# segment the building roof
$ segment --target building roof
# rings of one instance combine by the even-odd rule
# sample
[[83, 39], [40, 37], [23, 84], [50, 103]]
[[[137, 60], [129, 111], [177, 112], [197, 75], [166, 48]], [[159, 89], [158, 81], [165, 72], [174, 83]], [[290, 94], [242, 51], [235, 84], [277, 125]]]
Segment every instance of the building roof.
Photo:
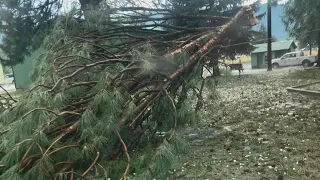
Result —
[[[294, 41], [292, 40], [288, 40], [290, 41], [283, 41], [273, 42], [272, 45], [272, 51], [286, 50], [291, 49], [289, 48], [293, 45], [292, 44], [296, 47], [297, 47]], [[255, 49], [252, 53], [258, 53], [267, 52], [267, 43], [263, 44], [260, 44], [254, 45]]]

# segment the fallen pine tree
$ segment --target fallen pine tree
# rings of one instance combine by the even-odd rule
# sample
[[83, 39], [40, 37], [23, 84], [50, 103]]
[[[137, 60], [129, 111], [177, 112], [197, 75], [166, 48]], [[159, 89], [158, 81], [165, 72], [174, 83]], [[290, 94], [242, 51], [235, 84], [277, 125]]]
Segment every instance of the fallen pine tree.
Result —
[[[84, 29], [85, 22], [80, 22], [72, 16], [63, 17], [58, 20], [52, 33], [45, 41], [47, 53], [41, 55], [35, 75], [37, 79], [34, 88], [12, 108], [6, 110], [1, 116], [2, 127], [1, 144], [0, 179], [102, 179], [108, 177], [112, 179], [125, 179], [134, 172], [138, 178], [150, 179], [159, 175], [167, 170], [177, 153], [184, 151], [183, 144], [175, 135], [178, 129], [196, 118], [196, 110], [200, 109], [203, 102], [202, 94], [203, 82], [199, 74], [204, 57], [213, 51], [216, 57], [240, 36], [239, 29], [249, 27], [257, 23], [251, 7], [244, 7], [232, 19], [212, 16], [199, 16], [170, 14], [161, 19], [185, 18], [207, 20], [215, 20], [217, 26], [192, 28], [177, 27], [163, 23], [150, 25], [136, 23], [151, 21], [144, 16], [132, 20], [120, 21], [122, 25], [114, 20], [100, 26], [109, 28], [90, 27], [79, 34], [79, 29]], [[147, 11], [160, 11], [158, 10], [133, 7], [112, 10], [113, 12], [142, 10]], [[158, 26], [171, 30], [161, 31], [144, 28]], [[197, 99], [193, 102], [191, 91]], [[109, 19], [119, 19], [118, 15]]]

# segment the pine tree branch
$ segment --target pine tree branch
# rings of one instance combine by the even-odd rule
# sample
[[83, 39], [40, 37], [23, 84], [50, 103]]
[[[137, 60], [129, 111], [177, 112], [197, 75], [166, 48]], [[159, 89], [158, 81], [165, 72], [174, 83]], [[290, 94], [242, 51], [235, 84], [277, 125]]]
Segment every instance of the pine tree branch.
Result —
[[107, 171], [101, 164], [97, 163], [96, 164], [103, 170], [104, 174], [104, 177], [109, 177], [106, 175], [108, 175]]
[[[151, 94], [147, 100], [143, 103], [140, 104], [137, 109], [136, 112], [138, 112], [138, 113], [132, 121], [130, 125], [128, 126], [131, 127], [131, 129], [135, 129], [137, 123], [138, 124], [140, 123], [137, 121], [141, 120], [141, 118], [149, 107], [151, 103], [152, 104], [162, 93], [162, 91], [158, 92], [151, 93]], [[121, 126], [123, 122], [124, 124], [127, 120], [127, 118], [126, 118], [122, 120], [119, 125]]]
[[74, 178], [74, 168], [72, 168], [70, 178], [70, 180], [73, 180]]
[[64, 88], [64, 90], [70, 89], [75, 87], [82, 86], [96, 85], [98, 82], [99, 81], [91, 81], [89, 82], [80, 82], [74, 83]]
[[9, 130], [5, 130], [5, 131], [0, 132], [0, 137], [8, 132], [9, 132]]
[[165, 91], [172, 104], [172, 106], [174, 109], [174, 119], [175, 117], [174, 121], [174, 125], [172, 129], [173, 132], [172, 133], [168, 140], [170, 142], [175, 135], [175, 133], [177, 125], [177, 111], [176, 106], [174, 101], [166, 89]]
[[25, 153], [20, 162], [19, 167], [22, 167], [25, 163], [25, 159], [26, 161], [27, 156], [30, 152], [32, 149], [34, 145], [34, 143], [31, 145], [30, 146]]
[[[61, 59], [73, 58], [75, 56], [73, 55], [62, 56], [62, 53], [61, 55], [54, 59], [52, 64], [56, 64], [57, 61]], [[59, 66], [58, 68], [62, 68], [64, 66], [72, 62], [73, 62], [73, 60], [69, 60]], [[62, 67], [60, 67], [61, 65]]]
[[[41, 130], [42, 132], [46, 131], [46, 130], [50, 125], [61, 117], [65, 116], [66, 115], [72, 115], [81, 116], [82, 114], [78, 112], [77, 113], [75, 109], [74, 111], [66, 111], [59, 113], [59, 115], [53, 119], [51, 120], [47, 123], [42, 125]], [[81, 109], [83, 110], [79, 110], [79, 111], [83, 111], [86, 109]], [[66, 124], [67, 127], [70, 124]]]
[[74, 164], [74, 162], [70, 161], [61, 161], [63, 162], [59, 162], [53, 165], [56, 166], [66, 164]]
[[63, 80], [68, 79], [69, 79], [75, 76], [81, 72], [89, 68], [104, 64], [111, 63], [121, 63], [128, 62], [127, 60], [115, 59], [107, 59], [109, 60], [100, 61], [90, 64], [85, 65], [81, 68], [77, 69], [76, 71], [69, 75], [63, 77], [58, 80], [53, 87], [47, 92], [51, 92], [55, 90], [56, 88]]
[[121, 77], [121, 75], [125, 73], [131, 71], [135, 71], [143, 69], [140, 67], [128, 67], [130, 68], [126, 68], [121, 71], [115, 75], [115, 76], [111, 78], [112, 80], [111, 85], [114, 84], [114, 83], [117, 79]]
[[64, 71], [68, 69], [75, 68], [80, 68], [84, 66], [82, 65], [76, 64], [74, 65], [66, 66], [60, 69], [54, 71], [59, 72], [60, 72]]
[[[131, 19], [135, 19], [137, 20], [127, 21], [121, 21], [121, 23], [126, 24], [141, 23], [145, 22], [154, 21], [154, 26], [159, 24], [155, 23], [157, 21], [163, 21], [176, 19], [182, 19], [195, 20], [193, 19], [199, 20], [216, 21], [214, 22], [220, 21], [225, 22], [231, 19], [230, 17], [215, 16], [205, 15], [197, 15], [179, 14], [175, 14], [177, 15], [172, 15], [158, 18], [144, 17], [138, 16], [135, 18], [131, 16]], [[118, 19], [116, 20], [123, 19], [123, 17], [122, 17], [116, 17], [112, 19]]]
[[55, 141], [51, 143], [51, 144], [43, 154], [41, 160], [39, 161], [42, 161], [43, 160], [45, 156], [47, 156], [48, 153], [51, 148], [66, 135], [71, 133], [75, 131], [76, 131], [78, 125], [80, 121], [81, 120], [77, 120], [77, 121], [72, 124], [72, 125], [67, 128], [69, 129], [67, 129], [57, 137]]
[[33, 139], [25, 139], [20, 142], [16, 144], [18, 146], [24, 143], [29, 141], [33, 141]]
[[65, 174], [71, 173], [71, 170], [69, 173], [68, 170], [72, 168], [70, 165], [67, 165], [65, 166], [61, 169], [59, 170], [58, 174], [64, 173]]
[[78, 180], [82, 180], [89, 172], [97, 162], [100, 156], [100, 152], [97, 152], [97, 155], [93, 162], [86, 171], [82, 174], [80, 178], [76, 179]]
[[0, 85], [0, 88], [6, 92], [6, 93], [12, 101], [16, 102], [18, 101], [14, 99], [7, 90]]
[[135, 11], [139, 10], [144, 11], [152, 11], [159, 12], [164, 11], [172, 13], [176, 14], [175, 13], [175, 12], [169, 9], [160, 9], [160, 8], [158, 9], [142, 7], [122, 7], [118, 8], [110, 9], [113, 11]]
[[165, 58], [171, 59], [175, 57], [175, 56], [183, 53], [184, 52], [192, 52], [198, 49], [203, 46], [204, 43], [207, 42], [208, 39], [211, 39], [215, 37], [217, 35], [214, 33], [210, 32], [205, 34], [194, 41], [193, 41], [188, 44], [187, 44], [180, 48], [164, 56], [167, 57]]
[[45, 108], [36, 108], [24, 114], [21, 118], [23, 119], [25, 118], [32, 113], [36, 111], [46, 111], [51, 113], [59, 117], [63, 116], [67, 114], [75, 115], [79, 115], [79, 116], [82, 114], [72, 111], [66, 111], [59, 113], [59, 114], [52, 110]]
[[59, 116], [59, 114], [52, 110], [45, 108], [34, 108], [34, 109], [24, 114], [21, 118], [24, 119], [25, 118], [32, 113], [36, 111], [46, 111], [51, 113], [57, 116]]
[[122, 178], [119, 180], [125, 180], [127, 179], [127, 175], [129, 171], [130, 167], [130, 161], [131, 161], [128, 151], [127, 147], [118, 131], [115, 131], [119, 139], [120, 140], [123, 147], [123, 150], [126, 155], [127, 159], [127, 166], [125, 172], [123, 174]]
[[23, 161], [21, 160], [17, 169], [18, 172], [20, 173], [27, 169], [30, 165], [32, 165], [35, 161], [41, 157], [41, 154], [40, 153], [36, 153], [38, 154], [30, 155], [30, 156], [25, 158]]
[[[147, 28], [154, 27], [152, 28], [159, 27], [169, 29], [172, 31], [184, 31], [185, 35], [187, 33], [194, 33], [207, 31], [214, 30], [217, 28], [215, 27], [204, 27], [190, 28], [178, 26], [171, 25], [160, 23], [153, 23], [155, 24], [151, 24], [137, 25], [136, 24], [119, 27], [110, 30], [111, 33], [113, 30], [113, 34], [119, 35], [115, 33], [122, 32], [127, 32], [138, 31], [143, 28]], [[144, 39], [151, 38], [153, 37], [134, 36], [128, 33], [126, 34], [121, 34], [120, 36], [134, 37], [135, 38], [140, 39]], [[130, 22], [128, 22], [125, 24], [135, 23], [134, 21]], [[104, 38], [106, 38], [105, 36]]]
[[39, 85], [37, 85], [33, 87], [29, 90], [29, 94], [30, 93], [35, 89], [39, 87], [43, 87], [49, 89], [53, 88], [52, 87], [41, 84]]

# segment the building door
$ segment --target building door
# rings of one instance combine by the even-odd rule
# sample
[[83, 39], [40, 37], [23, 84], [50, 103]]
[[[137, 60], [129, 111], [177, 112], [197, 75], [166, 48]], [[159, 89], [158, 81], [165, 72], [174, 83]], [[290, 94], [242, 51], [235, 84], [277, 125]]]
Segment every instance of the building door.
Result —
[[263, 54], [258, 54], [257, 59], [257, 67], [260, 68], [264, 68], [265, 65], [263, 64], [265, 63], [264, 60]]

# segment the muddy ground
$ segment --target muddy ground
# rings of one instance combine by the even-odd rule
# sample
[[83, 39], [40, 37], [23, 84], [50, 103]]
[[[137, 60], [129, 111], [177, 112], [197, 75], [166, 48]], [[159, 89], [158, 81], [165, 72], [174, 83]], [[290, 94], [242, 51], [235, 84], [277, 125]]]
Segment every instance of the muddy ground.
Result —
[[320, 77], [320, 70], [300, 71], [285, 69], [272, 72], [265, 72], [241, 75], [240, 77], [228, 75], [218, 79], [218, 85], [215, 90], [208, 86], [206, 90], [205, 106], [201, 112], [201, 120], [196, 127], [189, 127], [185, 132], [180, 132], [179, 136], [189, 143], [189, 153], [185, 156], [181, 156], [180, 160], [169, 173], [169, 179], [195, 179], [204, 180], [208, 179], [239, 180], [288, 179], [292, 180], [311, 179], [320, 179], [320, 109], [320, 102], [318, 97], [305, 96], [286, 92], [286, 87], [318, 81]]

